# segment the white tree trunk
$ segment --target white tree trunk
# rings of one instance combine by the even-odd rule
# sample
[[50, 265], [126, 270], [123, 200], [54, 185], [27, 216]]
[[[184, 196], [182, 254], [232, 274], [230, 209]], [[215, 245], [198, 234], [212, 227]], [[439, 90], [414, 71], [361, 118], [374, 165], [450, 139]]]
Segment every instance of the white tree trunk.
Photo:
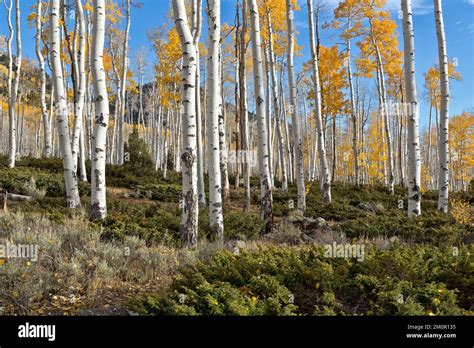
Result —
[[183, 55], [183, 87], [182, 102], [183, 110], [182, 114], [183, 118], [183, 132], [182, 130], [183, 143], [181, 155], [183, 186], [183, 211], [181, 231], [182, 236], [186, 245], [194, 246], [197, 242], [198, 236], [198, 215], [197, 168], [196, 120], [196, 106], [195, 102], [196, 96], [195, 90], [196, 86], [196, 50], [193, 44], [193, 37], [189, 26], [185, 7], [184, 0], [172, 0], [175, 23], [180, 38]]
[[118, 142], [117, 146], [118, 156], [118, 164], [123, 166], [124, 160], [124, 141], [125, 143], [124, 126], [125, 113], [126, 101], [127, 72], [128, 66], [128, 41], [131, 23], [131, 19], [130, 10], [131, 0], [126, 0], [126, 15], [127, 21], [124, 39], [123, 46], [122, 74], [121, 85], [120, 92], [121, 90], [121, 108], [118, 123], [119, 121], [118, 134]]
[[206, 198], [204, 180], [204, 159], [203, 148], [202, 125], [201, 95], [200, 90], [201, 83], [200, 72], [200, 59], [199, 40], [201, 35], [202, 25], [202, 0], [193, 0], [193, 28], [192, 32], [193, 36], [193, 43], [196, 49], [196, 87], [195, 91], [196, 95], [196, 122], [197, 126], [196, 130], [197, 134], [198, 176], [198, 198], [200, 207], [204, 208], [207, 205]]
[[92, 156], [91, 179], [91, 217], [94, 219], [104, 219], [107, 215], [106, 192], [106, 178], [105, 174], [106, 158], [106, 144], [107, 130], [109, 118], [109, 105], [107, 88], [106, 83], [106, 75], [103, 62], [103, 57], [105, 33], [106, 10], [105, 5], [105, 0], [94, 0], [93, 5], [94, 10], [93, 17], [92, 48], [92, 72], [94, 91], [95, 108], [94, 123], [94, 132], [92, 140]]
[[310, 33], [311, 48], [312, 62], [313, 78], [315, 94], [316, 123], [318, 136], [318, 144], [320, 163], [320, 181], [324, 196], [324, 201], [327, 203], [331, 203], [332, 199], [331, 194], [331, 178], [327, 159], [324, 132], [321, 111], [321, 88], [319, 79], [318, 60], [314, 35], [313, 0], [308, 0], [308, 10]]
[[297, 96], [296, 85], [294, 75], [294, 52], [295, 40], [294, 17], [292, 0], [286, 0], [288, 33], [288, 78], [290, 94], [290, 110], [292, 121], [292, 131], [294, 147], [295, 172], [297, 187], [298, 210], [302, 213], [306, 210], [305, 189], [304, 160], [303, 153], [303, 138], [300, 134], [300, 127], [297, 112]]
[[421, 171], [421, 160], [419, 140], [418, 111], [418, 104], [416, 84], [415, 65], [415, 53], [414, 36], [412, 6], [411, 0], [401, 0], [401, 4], [403, 15], [404, 55], [404, 65], [405, 81], [408, 109], [408, 170], [408, 217], [421, 215], [421, 193], [420, 189]]
[[442, 4], [441, 0], [434, 0], [434, 6], [436, 27], [438, 44], [441, 96], [439, 130], [439, 139], [438, 143], [439, 151], [439, 180], [438, 184], [439, 190], [438, 209], [445, 213], [448, 213], [449, 203], [449, 118], [449, 87], [448, 60], [444, 27], [444, 22], [442, 10]]
[[[240, 98], [239, 103], [241, 126], [241, 149], [245, 154], [249, 154], [249, 140], [248, 117], [247, 90], [246, 56], [247, 48], [246, 36], [247, 32], [247, 0], [243, 0], [242, 11], [242, 29], [240, 35], [239, 74], [240, 83], [239, 84], [240, 91], [239, 92]], [[250, 168], [248, 159], [248, 155], [242, 159], [243, 182], [244, 188], [244, 195], [243, 210], [247, 212], [250, 211]]]
[[347, 50], [347, 69], [349, 84], [350, 95], [351, 105], [352, 133], [353, 150], [354, 160], [354, 172], [355, 178], [354, 182], [358, 187], [360, 184], [360, 175], [358, 143], [358, 118], [355, 100], [352, 73], [351, 50], [351, 43], [349, 38], [346, 42]]
[[[14, 167], [15, 163], [15, 149], [12, 149], [12, 145], [13, 143], [12, 138], [15, 139], [16, 132], [15, 109], [15, 103], [13, 97], [12, 83], [13, 79], [13, 62], [12, 43], [14, 32], [11, 18], [11, 14], [13, 5], [12, 0], [10, 0], [8, 6], [5, 0], [4, 4], [7, 11], [7, 19], [9, 30], [9, 35], [7, 39], [8, 65], [8, 80], [7, 84], [8, 94], [8, 102], [9, 124], [9, 167]], [[13, 158], [10, 156], [13, 152]]]
[[220, 49], [219, 52], [219, 76], [220, 80], [219, 89], [219, 97], [220, 103], [218, 120], [219, 146], [220, 152], [219, 154], [220, 158], [220, 162], [222, 185], [222, 198], [224, 202], [228, 202], [230, 198], [230, 188], [228, 172], [228, 149], [226, 139], [226, 110], [225, 99], [223, 62]]
[[20, 2], [19, 0], [15, 0], [16, 26], [16, 37], [17, 51], [15, 67], [15, 73], [13, 87], [9, 104], [10, 123], [9, 138], [9, 167], [11, 168], [15, 167], [17, 152], [16, 127], [16, 116], [15, 107], [17, 103], [21, 71], [22, 57], [21, 27], [21, 21]]
[[86, 39], [85, 37], [86, 31], [82, 0], [76, 0], [76, 11], [77, 21], [79, 25], [79, 50], [77, 53], [77, 61], [76, 63], [77, 71], [75, 104], [74, 123], [72, 145], [72, 152], [75, 171], [77, 174], [78, 163], [78, 159], [80, 151], [80, 140], [82, 128], [83, 112], [84, 107], [86, 83], [85, 66], [85, 53]]
[[67, 98], [64, 87], [64, 81], [61, 63], [61, 43], [59, 35], [61, 30], [59, 25], [60, 17], [60, 0], [51, 0], [50, 7], [50, 59], [52, 71], [55, 96], [56, 115], [59, 140], [59, 145], [63, 160], [63, 168], [65, 180], [65, 184], [67, 203], [69, 208], [75, 208], [80, 206], [80, 201], [76, 177], [74, 174], [74, 168], [69, 131], [68, 118], [69, 110], [68, 112]]
[[48, 109], [46, 103], [46, 84], [45, 63], [43, 55], [41, 50], [42, 32], [42, 0], [38, 0], [37, 3], [36, 33], [35, 44], [36, 42], [36, 53], [40, 69], [41, 89], [40, 99], [43, 122], [44, 139], [43, 156], [47, 157], [51, 157], [52, 147], [51, 128], [50, 119], [48, 115]]
[[388, 166], [387, 171], [388, 169], [388, 186], [389, 190], [392, 195], [394, 194], [394, 162], [393, 155], [392, 138], [388, 112], [387, 107], [387, 100], [385, 82], [385, 77], [383, 63], [381, 54], [378, 45], [372, 35], [372, 41], [375, 51], [377, 62], [379, 78], [380, 107], [380, 112], [383, 119], [386, 138], [387, 143], [386, 144], [388, 157], [387, 161]]
[[207, 82], [207, 114], [206, 118], [207, 124], [207, 150], [209, 181], [209, 207], [211, 228], [216, 237], [222, 241], [223, 235], [222, 190], [220, 159], [219, 127], [220, 107], [221, 103], [220, 94], [220, 67], [219, 56], [220, 34], [220, 0], [208, 0], [207, 8], [208, 14], [208, 56], [207, 61], [208, 65]]
[[262, 53], [260, 31], [260, 25], [257, 0], [251, 0], [250, 14], [251, 22], [251, 35], [253, 59], [254, 87], [255, 93], [257, 126], [258, 138], [258, 158], [260, 181], [262, 218], [266, 221], [265, 233], [272, 232], [273, 216], [273, 204], [271, 182], [270, 177], [268, 156], [269, 157], [267, 144], [268, 138], [266, 123], [266, 119], [264, 85]]
[[272, 87], [273, 109], [274, 109], [276, 128], [276, 135], [278, 140], [279, 148], [279, 158], [281, 170], [282, 191], [288, 191], [287, 175], [286, 152], [287, 154], [286, 143], [283, 138], [281, 127], [280, 113], [278, 97], [278, 87], [276, 73], [276, 65], [274, 49], [273, 38], [273, 28], [270, 13], [267, 13], [267, 21], [269, 37], [269, 59]]

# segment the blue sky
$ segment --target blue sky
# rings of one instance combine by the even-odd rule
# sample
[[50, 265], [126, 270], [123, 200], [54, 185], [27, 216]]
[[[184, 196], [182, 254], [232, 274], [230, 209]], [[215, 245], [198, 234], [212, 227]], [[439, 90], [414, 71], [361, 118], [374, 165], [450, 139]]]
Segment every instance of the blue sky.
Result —
[[[444, 0], [443, 4], [448, 54], [450, 58], [456, 58], [459, 64], [458, 68], [464, 79], [460, 82], [451, 83], [451, 114], [455, 115], [467, 110], [474, 110], [474, 0]], [[422, 126], [426, 124], [428, 117], [428, 104], [422, 99], [423, 93], [423, 73], [437, 61], [437, 48], [435, 26], [432, 0], [413, 0], [416, 55], [416, 68], [418, 88], [421, 104], [420, 114]], [[141, 0], [142, 8], [132, 8], [131, 43], [130, 41], [132, 66], [136, 50], [144, 46], [149, 46], [147, 38], [147, 30], [158, 26], [166, 21], [170, 6], [170, 0]], [[309, 59], [309, 36], [307, 23], [306, 0], [297, 0], [302, 10], [295, 14], [295, 20], [298, 33], [298, 44], [303, 46], [303, 57], [296, 57], [296, 68]], [[22, 0], [23, 47], [25, 56], [34, 59], [34, 30], [28, 29], [26, 19], [30, 6], [36, 1], [32, 0]], [[222, 0], [222, 21], [232, 24], [234, 20], [236, 0]], [[400, 0], [388, 0], [387, 7], [399, 26], [399, 40], [402, 45], [402, 33], [398, 16]], [[323, 45], [332, 46], [337, 40], [336, 34], [322, 30], [321, 39]], [[0, 34], [7, 34], [6, 13], [2, 3], [0, 6]], [[331, 8], [335, 7], [339, 0], [321, 0]], [[207, 27], [204, 23], [202, 41], [206, 39]], [[150, 60], [154, 59], [150, 48]], [[330, 20], [331, 12], [326, 19]]]

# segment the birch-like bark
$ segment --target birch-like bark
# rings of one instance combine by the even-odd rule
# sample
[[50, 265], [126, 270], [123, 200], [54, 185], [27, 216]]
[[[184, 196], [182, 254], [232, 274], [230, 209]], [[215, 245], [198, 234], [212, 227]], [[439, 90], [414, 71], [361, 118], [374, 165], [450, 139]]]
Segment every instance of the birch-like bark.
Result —
[[[11, 168], [15, 167], [16, 158], [17, 154], [16, 125], [16, 117], [15, 106], [17, 102], [18, 96], [20, 77], [21, 72], [22, 56], [21, 27], [21, 21], [20, 2], [19, 0], [15, 0], [16, 26], [16, 34], [17, 54], [15, 60], [15, 73], [13, 85], [13, 89], [9, 103], [9, 120], [10, 124], [9, 133], [9, 167]], [[10, 6], [10, 12], [11, 10], [11, 4]], [[9, 19], [10, 21], [10, 14]]]
[[272, 87], [273, 108], [275, 116], [276, 130], [276, 135], [278, 140], [279, 148], [279, 156], [281, 171], [282, 190], [287, 192], [288, 188], [286, 156], [285, 155], [287, 151], [286, 147], [286, 143], [283, 138], [281, 127], [280, 113], [278, 97], [278, 87], [276, 73], [276, 62], [274, 50], [273, 37], [273, 29], [271, 17], [269, 12], [267, 12], [267, 21], [269, 37], [269, 57], [270, 71]]
[[448, 213], [449, 205], [449, 119], [449, 103], [450, 99], [448, 67], [448, 59], [446, 45], [446, 40], [444, 28], [444, 20], [442, 10], [442, 0], [434, 0], [434, 7], [438, 47], [440, 78], [441, 100], [439, 114], [439, 139], [438, 143], [439, 151], [439, 177], [438, 184], [439, 190], [438, 205], [438, 209], [444, 213]]
[[313, 0], [307, 0], [308, 7], [309, 25], [311, 47], [312, 63], [313, 79], [315, 94], [315, 110], [316, 124], [318, 136], [318, 144], [320, 164], [320, 181], [323, 192], [325, 202], [330, 204], [332, 200], [331, 193], [331, 178], [327, 159], [324, 132], [322, 121], [321, 104], [321, 88], [319, 78], [318, 60], [314, 35]]
[[94, 122], [94, 131], [92, 141], [91, 193], [91, 218], [96, 219], [105, 219], [107, 214], [106, 193], [106, 178], [105, 174], [106, 158], [106, 142], [109, 117], [109, 105], [107, 88], [106, 83], [106, 75], [103, 62], [103, 58], [105, 35], [105, 27], [106, 15], [105, 0], [94, 0], [93, 5], [94, 10], [93, 17], [92, 48], [92, 73], [94, 92], [95, 109]]
[[203, 147], [202, 126], [201, 93], [200, 88], [201, 84], [200, 71], [200, 58], [199, 41], [202, 29], [202, 0], [193, 0], [192, 7], [193, 5], [193, 27], [192, 31], [193, 37], [193, 43], [196, 49], [196, 81], [195, 85], [196, 87], [195, 91], [196, 95], [196, 129], [197, 137], [198, 185], [198, 198], [200, 207], [203, 208], [207, 206], [204, 179], [204, 160]]
[[263, 69], [262, 52], [260, 30], [260, 25], [257, 0], [251, 0], [250, 14], [251, 22], [251, 33], [253, 60], [254, 86], [256, 106], [257, 129], [258, 137], [258, 158], [260, 181], [262, 218], [266, 221], [265, 233], [272, 232], [273, 222], [273, 205], [272, 192], [269, 168], [269, 158], [267, 142], [268, 138], [266, 123], [266, 119]]
[[193, 44], [193, 37], [189, 26], [185, 7], [184, 0], [172, 0], [175, 23], [180, 38], [183, 55], [183, 92], [182, 101], [183, 105], [182, 136], [183, 141], [181, 154], [183, 186], [183, 216], [181, 230], [182, 236], [186, 245], [194, 246], [197, 242], [198, 236], [198, 215], [197, 168], [196, 120], [196, 106], [195, 102], [196, 96], [195, 90], [196, 86], [196, 50]]
[[[15, 138], [16, 131], [15, 110], [15, 103], [13, 97], [13, 90], [12, 86], [13, 76], [13, 60], [12, 43], [14, 31], [11, 18], [11, 14], [13, 5], [12, 0], [7, 4], [6, 0], [4, 0], [4, 5], [7, 11], [7, 19], [9, 30], [9, 34], [7, 38], [8, 65], [8, 80], [7, 84], [8, 96], [8, 103], [9, 125], [8, 133], [9, 135], [9, 154], [15, 153], [15, 149], [11, 148], [12, 143], [12, 138]], [[9, 167], [13, 167], [15, 164], [15, 154], [12, 159], [9, 155]]]
[[220, 49], [219, 51], [219, 67], [220, 85], [219, 96], [220, 104], [218, 122], [219, 132], [220, 166], [221, 170], [222, 188], [222, 198], [224, 203], [229, 201], [230, 197], [230, 187], [228, 171], [228, 149], [226, 141], [226, 108], [225, 99], [223, 62]]
[[403, 14], [404, 58], [404, 65], [405, 81], [408, 109], [408, 207], [408, 217], [417, 216], [421, 214], [421, 192], [420, 188], [421, 172], [421, 160], [419, 140], [418, 115], [418, 103], [416, 86], [415, 63], [415, 53], [414, 36], [412, 6], [411, 0], [401, 0], [401, 5]]
[[82, 4], [82, 0], [76, 0], [76, 13], [79, 30], [79, 49], [76, 56], [77, 57], [76, 68], [75, 70], [77, 74], [76, 83], [75, 87], [76, 87], [74, 122], [72, 141], [72, 152], [75, 171], [77, 173], [79, 153], [80, 153], [80, 140], [82, 128], [83, 112], [84, 107], [86, 83], [85, 66], [85, 52], [86, 40], [85, 35], [86, 31], [84, 13]]
[[52, 148], [51, 141], [52, 141], [51, 132], [51, 127], [50, 120], [48, 114], [48, 108], [46, 102], [46, 84], [45, 63], [43, 55], [41, 50], [42, 32], [42, 0], [37, 0], [37, 10], [36, 27], [35, 48], [40, 70], [41, 87], [40, 96], [41, 109], [43, 122], [44, 139], [43, 156], [46, 157], [51, 157]]
[[207, 148], [209, 179], [209, 207], [211, 228], [213, 232], [218, 239], [222, 240], [224, 228], [223, 224], [222, 201], [222, 188], [220, 160], [219, 124], [221, 99], [220, 98], [220, 63], [219, 59], [220, 31], [220, 0], [208, 0], [207, 4], [208, 24], [208, 56], [207, 61], [208, 65], [207, 82], [207, 88], [208, 92], [207, 99]]
[[302, 214], [306, 210], [304, 165], [303, 148], [303, 138], [300, 134], [300, 124], [297, 113], [297, 96], [296, 85], [294, 75], [294, 56], [295, 36], [294, 21], [293, 4], [292, 0], [286, 0], [288, 35], [288, 60], [287, 64], [288, 68], [288, 79], [290, 94], [290, 111], [292, 122], [293, 147], [295, 163], [295, 172], [297, 188], [298, 209]]
[[360, 184], [360, 171], [359, 162], [358, 139], [358, 118], [355, 100], [352, 73], [351, 48], [351, 43], [348, 37], [346, 41], [347, 51], [347, 56], [346, 60], [347, 66], [347, 71], [348, 75], [351, 105], [352, 134], [352, 142], [354, 159], [355, 179], [355, 183], [358, 187]]
[[382, 58], [378, 45], [372, 35], [371, 39], [375, 50], [378, 69], [379, 75], [379, 81], [380, 105], [380, 112], [382, 116], [384, 124], [385, 134], [387, 143], [386, 144], [388, 157], [387, 162], [388, 166], [387, 170], [388, 182], [388, 186], [389, 190], [392, 195], [394, 194], [394, 164], [392, 143], [392, 139], [388, 114], [387, 107], [387, 102], [384, 70]]
[[69, 131], [68, 118], [69, 110], [68, 112], [67, 98], [64, 87], [64, 80], [60, 55], [61, 51], [60, 30], [60, 0], [51, 0], [50, 7], [50, 59], [52, 71], [55, 96], [55, 103], [59, 142], [59, 146], [63, 160], [63, 170], [64, 174], [67, 203], [69, 208], [76, 208], [80, 206], [80, 201], [76, 177], [74, 173], [74, 168]]
[[240, 35], [239, 72], [239, 86], [240, 90], [239, 93], [240, 97], [239, 104], [241, 127], [241, 150], [245, 155], [245, 157], [240, 156], [242, 161], [243, 181], [244, 189], [243, 210], [247, 212], [250, 211], [250, 179], [249, 150], [249, 139], [248, 116], [247, 91], [247, 82], [246, 61], [247, 43], [246, 39], [247, 29], [247, 0], [243, 0], [242, 9], [242, 29]]
[[124, 160], [124, 121], [125, 117], [126, 97], [127, 75], [128, 63], [128, 41], [131, 23], [130, 6], [132, 0], [126, 0], [126, 15], [127, 21], [123, 45], [122, 70], [121, 89], [120, 87], [121, 95], [121, 108], [118, 123], [119, 121], [117, 152], [118, 150], [118, 164], [123, 166]]

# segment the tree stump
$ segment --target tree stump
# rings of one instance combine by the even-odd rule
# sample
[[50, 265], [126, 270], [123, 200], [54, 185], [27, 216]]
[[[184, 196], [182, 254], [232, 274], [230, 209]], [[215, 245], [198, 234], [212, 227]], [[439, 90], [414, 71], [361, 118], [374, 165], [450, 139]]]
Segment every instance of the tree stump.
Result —
[[8, 198], [8, 194], [6, 190], [4, 189], [0, 189], [0, 214], [4, 214], [8, 212], [7, 203]]

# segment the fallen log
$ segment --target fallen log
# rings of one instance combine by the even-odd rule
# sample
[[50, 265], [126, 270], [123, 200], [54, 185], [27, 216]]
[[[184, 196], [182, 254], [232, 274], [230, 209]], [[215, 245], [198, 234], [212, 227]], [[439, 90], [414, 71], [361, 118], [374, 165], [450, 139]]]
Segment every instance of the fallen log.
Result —
[[21, 195], [9, 193], [8, 192], [7, 196], [9, 200], [14, 201], [25, 202], [33, 201], [34, 199], [34, 198], [30, 196]]

